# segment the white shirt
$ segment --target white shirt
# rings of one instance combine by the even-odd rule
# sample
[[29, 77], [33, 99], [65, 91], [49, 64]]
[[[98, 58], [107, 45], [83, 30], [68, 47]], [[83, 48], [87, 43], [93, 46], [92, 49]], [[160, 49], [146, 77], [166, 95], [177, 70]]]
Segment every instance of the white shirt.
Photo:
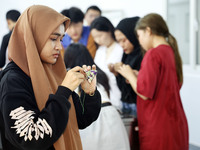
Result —
[[97, 49], [96, 54], [94, 60], [94, 61], [99, 68], [105, 72], [109, 80], [109, 84], [111, 89], [110, 90], [110, 98], [112, 105], [116, 107], [116, 108], [120, 110], [122, 106], [121, 101], [121, 93], [117, 85], [116, 78], [113, 73], [110, 72], [108, 66], [108, 64], [113, 63], [121, 62], [122, 57], [123, 53], [123, 49], [122, 48], [118, 43], [114, 42], [108, 49], [106, 46], [101, 46]]

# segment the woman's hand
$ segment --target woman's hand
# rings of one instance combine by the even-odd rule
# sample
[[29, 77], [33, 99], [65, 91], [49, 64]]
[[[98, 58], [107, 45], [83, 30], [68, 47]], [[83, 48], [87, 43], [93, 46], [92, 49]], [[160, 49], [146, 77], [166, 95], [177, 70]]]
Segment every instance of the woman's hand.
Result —
[[113, 64], [112, 63], [108, 64], [108, 67], [111, 73], [112, 72], [116, 77], [118, 75], [118, 71], [120, 66], [122, 66], [123, 63], [121, 62]]
[[[96, 76], [95, 74], [93, 81], [92, 79], [91, 83], [86, 79], [81, 83], [81, 87], [85, 93], [92, 95], [93, 95], [96, 89]], [[83, 65], [83, 70], [88, 71], [90, 71], [91, 70], [91, 66], [89, 66]], [[93, 70], [96, 70], [96, 66], [94, 64], [92, 67], [92, 71]]]
[[69, 70], [66, 75], [62, 83], [61, 84], [61, 85], [66, 87], [70, 89], [72, 91], [74, 91], [85, 79], [85, 77], [83, 73], [83, 68], [82, 68], [78, 66], [76, 67], [75, 67]]
[[134, 74], [134, 70], [128, 65], [123, 65], [119, 67], [118, 71], [122, 76], [128, 80], [130, 80]]
[[117, 62], [119, 63], [115, 63], [114, 65], [114, 69], [117, 73], [118, 71], [123, 64], [122, 62]]
[[114, 68], [114, 64], [110, 63], [111, 64], [108, 64], [109, 71], [112, 72], [116, 77], [118, 74], [118, 73]]
[[133, 68], [133, 72], [137, 78], [139, 71], [138, 70], [134, 70]]
[[119, 70], [118, 72], [125, 78], [129, 81], [125, 81], [127, 82], [131, 85], [136, 94], [142, 98], [142, 99], [146, 100], [149, 98], [147, 97], [146, 97], [143, 95], [137, 92], [137, 82], [138, 72], [137, 70], [133, 70], [129, 65], [122, 65]]

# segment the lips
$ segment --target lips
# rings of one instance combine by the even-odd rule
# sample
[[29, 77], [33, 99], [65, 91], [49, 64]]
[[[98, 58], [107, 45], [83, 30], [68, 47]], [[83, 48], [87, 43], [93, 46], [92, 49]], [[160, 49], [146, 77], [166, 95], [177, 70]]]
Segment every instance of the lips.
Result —
[[73, 34], [73, 37], [77, 37], [79, 35], [77, 34]]
[[54, 58], [58, 58], [59, 57], [59, 53], [55, 53], [57, 54], [53, 54]]

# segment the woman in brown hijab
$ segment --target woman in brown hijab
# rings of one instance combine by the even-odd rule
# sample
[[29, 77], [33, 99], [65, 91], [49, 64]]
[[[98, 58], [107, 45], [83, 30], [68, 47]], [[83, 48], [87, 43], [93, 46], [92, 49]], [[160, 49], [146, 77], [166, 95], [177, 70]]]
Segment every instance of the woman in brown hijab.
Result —
[[[73, 68], [66, 73], [64, 63], [59, 54], [62, 48], [61, 42], [65, 32], [69, 24], [70, 20], [49, 7], [39, 5], [35, 5], [28, 8], [20, 17], [15, 27], [9, 43], [9, 57], [11, 61], [1, 75], [0, 94], [0, 123], [3, 147], [3, 149], [10, 150], [82, 150], [81, 142], [78, 129], [82, 129], [87, 127], [94, 121], [96, 120], [99, 114], [101, 105], [101, 98], [99, 93], [96, 89], [96, 75], [91, 83], [86, 79], [86, 75], [85, 71], [89, 72], [96, 69], [96, 66], [86, 66]], [[83, 89], [80, 98], [74, 91], [80, 84]]]

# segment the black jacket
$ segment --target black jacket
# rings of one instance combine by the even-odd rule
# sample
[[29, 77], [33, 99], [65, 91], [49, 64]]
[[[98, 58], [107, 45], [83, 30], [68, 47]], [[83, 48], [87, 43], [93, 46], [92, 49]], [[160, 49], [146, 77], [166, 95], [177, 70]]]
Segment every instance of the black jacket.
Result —
[[[94, 121], [96, 120], [99, 114], [101, 106], [101, 98], [97, 89], [94, 96], [90, 96], [82, 92], [80, 97], [74, 92], [63, 86], [59, 86], [57, 92], [54, 94], [50, 94], [47, 102], [45, 108], [41, 111], [38, 109], [32, 86], [31, 80], [14, 62], [10, 62], [2, 73], [3, 75], [1, 79], [0, 86], [0, 123], [3, 145], [3, 149], [8, 150], [52, 150], [54, 149], [53, 145], [64, 131], [66, 127], [68, 121], [68, 117], [70, 109], [70, 104], [68, 100], [69, 96], [72, 95], [73, 102], [75, 106], [78, 125], [79, 129], [83, 129], [90, 125]], [[84, 105], [84, 112], [80, 101], [84, 102], [82, 101], [85, 96]]]
[[2, 42], [0, 52], [0, 68], [4, 67], [4, 66], [6, 62], [6, 52], [8, 45], [9, 41], [12, 31], [9, 32], [9, 33], [4, 36]]

